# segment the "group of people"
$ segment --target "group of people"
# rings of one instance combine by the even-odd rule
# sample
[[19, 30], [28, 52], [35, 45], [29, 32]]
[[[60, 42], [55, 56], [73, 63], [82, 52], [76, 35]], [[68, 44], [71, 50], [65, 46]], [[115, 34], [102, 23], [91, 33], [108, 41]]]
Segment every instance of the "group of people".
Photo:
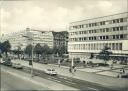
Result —
[[76, 66], [71, 66], [69, 69], [70, 74], [71, 73], [76, 72]]

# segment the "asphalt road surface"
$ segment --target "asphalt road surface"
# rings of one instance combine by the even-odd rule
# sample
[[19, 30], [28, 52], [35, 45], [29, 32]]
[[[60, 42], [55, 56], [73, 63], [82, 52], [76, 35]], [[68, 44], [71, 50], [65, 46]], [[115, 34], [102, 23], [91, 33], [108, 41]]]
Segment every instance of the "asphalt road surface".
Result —
[[[67, 77], [59, 75], [55, 76], [51, 76], [46, 74], [43, 72], [38, 70], [34, 70], [34, 74], [39, 76], [45, 79], [60, 83], [61, 84], [62, 84], [75, 88], [82, 90], [86, 90], [97, 91], [110, 91], [112, 90], [108, 88], [101, 85], [85, 81], [77, 79]], [[40, 87], [36, 86], [33, 84], [27, 81], [22, 80], [19, 78], [7, 75], [7, 73], [3, 73], [2, 71], [2, 85], [1, 85], [3, 89], [19, 89], [23, 90], [25, 88], [28, 90], [33, 89], [38, 90], [36, 89]], [[21, 70], [18, 71], [22, 71], [27, 73], [30, 73], [30, 69], [28, 67], [24, 67], [24, 68], [25, 69]], [[6, 67], [2, 65], [0, 66], [7, 69], [7, 70], [11, 69], [12, 70], [18, 70], [10, 67]], [[12, 83], [13, 81], [13, 85]], [[27, 85], [28, 84], [30, 85]]]
[[15, 91], [20, 90], [21, 91], [25, 90], [23, 91], [29, 90], [30, 91], [35, 90], [33, 91], [44, 90], [49, 90], [47, 88], [40, 86], [36, 84], [30, 82], [22, 79], [13, 75], [9, 74], [5, 72], [1, 71], [1, 90], [0, 91]]

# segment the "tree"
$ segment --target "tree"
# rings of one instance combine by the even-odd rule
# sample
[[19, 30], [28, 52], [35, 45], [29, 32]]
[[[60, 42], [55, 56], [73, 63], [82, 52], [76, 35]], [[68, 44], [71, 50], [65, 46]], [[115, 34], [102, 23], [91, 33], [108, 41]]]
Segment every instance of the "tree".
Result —
[[36, 53], [38, 57], [38, 61], [39, 59], [39, 55], [42, 54], [42, 46], [38, 43], [34, 48], [34, 53]]
[[4, 53], [5, 51], [6, 57], [8, 57], [8, 54], [7, 54], [10, 50], [11, 49], [11, 45], [9, 41], [8, 40], [2, 43], [2, 49]]
[[53, 49], [53, 51], [51, 51], [55, 54], [57, 54], [59, 51], [57, 46], [54, 46]]
[[16, 47], [18, 48], [12, 51], [12, 52], [17, 55], [20, 60], [20, 54], [22, 54], [21, 47], [19, 46]]
[[44, 58], [48, 58], [49, 54], [52, 54], [53, 52], [53, 50], [46, 44], [42, 47], [41, 52], [42, 50], [42, 55]]
[[57, 54], [58, 52], [59, 56], [63, 56], [63, 54], [67, 53], [67, 50], [65, 46], [63, 45], [61, 46], [54, 46], [53, 51], [54, 54]]
[[97, 57], [97, 58], [102, 59], [105, 61], [106, 64], [106, 60], [107, 62], [110, 58], [110, 54], [111, 54], [113, 53], [109, 50], [110, 48], [106, 46], [101, 50], [101, 51]]
[[46, 55], [48, 55], [50, 52], [51, 51], [48, 45], [46, 43], [43, 47], [43, 53]]
[[0, 52], [1, 54], [3, 50], [3, 46], [1, 42], [0, 43]]
[[32, 57], [32, 47], [33, 47], [30, 43], [27, 47], [26, 45], [25, 51], [26, 52], [24, 53], [29, 55], [29, 59], [31, 55]]

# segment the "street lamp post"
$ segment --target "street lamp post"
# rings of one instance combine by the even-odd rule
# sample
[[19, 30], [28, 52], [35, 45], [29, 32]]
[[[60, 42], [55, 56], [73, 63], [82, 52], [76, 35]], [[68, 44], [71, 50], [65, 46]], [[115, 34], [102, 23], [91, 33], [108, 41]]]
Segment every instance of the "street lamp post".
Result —
[[27, 36], [22, 36], [27, 38], [29, 38], [27, 39], [32, 41], [32, 51], [31, 55], [32, 53], [32, 58], [29, 62], [29, 65], [31, 65], [31, 77], [35, 76], [33, 74], [33, 51], [34, 47], [33, 49], [34, 44], [33, 46], [34, 42], [33, 44], [33, 39]]
[[34, 46], [32, 41], [32, 63], [31, 68], [32, 66], [31, 71], [31, 75], [33, 78], [33, 51], [34, 47], [33, 49]]
[[59, 68], [60, 66], [60, 61], [58, 53], [57, 52], [58, 62]]

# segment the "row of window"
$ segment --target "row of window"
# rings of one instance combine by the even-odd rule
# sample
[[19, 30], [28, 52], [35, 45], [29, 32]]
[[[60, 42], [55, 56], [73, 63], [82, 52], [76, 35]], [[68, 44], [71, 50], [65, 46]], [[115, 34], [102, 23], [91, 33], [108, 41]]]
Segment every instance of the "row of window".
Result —
[[74, 32], [70, 32], [70, 35], [74, 35], [85, 34], [98, 33], [110, 32], [117, 31], [127, 30], [128, 28], [128, 26], [119, 26], [121, 27], [117, 27], [105, 28], [100, 29], [88, 30], [80, 31]]
[[69, 46], [69, 50], [101, 50], [106, 46], [110, 48], [110, 50], [122, 50], [122, 43], [93, 43], [89, 44], [74, 44]]
[[98, 40], [111, 40], [115, 39], [113, 40], [118, 39], [127, 39], [128, 37], [128, 35], [126, 34], [121, 34], [117, 35], [109, 35], [99, 36], [85, 37], [71, 38], [68, 40], [71, 42], [76, 42], [85, 41]]
[[70, 26], [71, 31], [73, 29], [77, 29], [91, 27], [100, 26], [109, 24], [113, 24], [118, 23], [127, 22], [128, 20], [127, 16], [126, 18], [122, 18], [111, 20], [104, 21], [92, 23], [79, 25], [74, 26]]

